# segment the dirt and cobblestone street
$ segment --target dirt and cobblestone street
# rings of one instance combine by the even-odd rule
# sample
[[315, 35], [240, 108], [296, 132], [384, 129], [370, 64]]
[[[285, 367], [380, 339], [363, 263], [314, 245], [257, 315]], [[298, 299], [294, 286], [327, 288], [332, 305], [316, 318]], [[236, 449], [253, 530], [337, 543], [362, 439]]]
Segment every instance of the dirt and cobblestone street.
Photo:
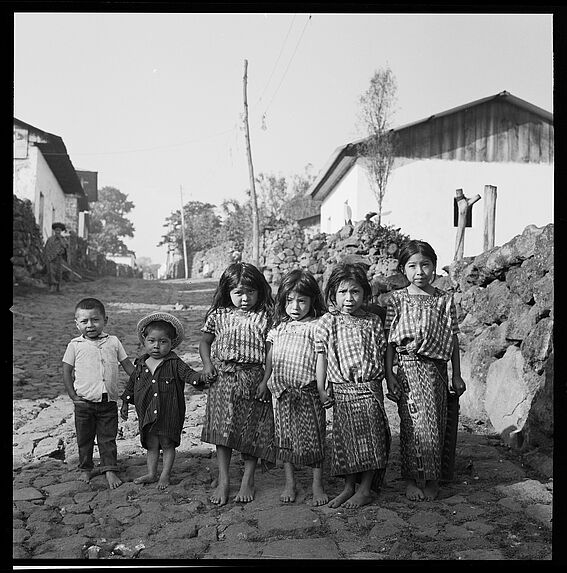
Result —
[[[355, 509], [310, 506], [311, 468], [301, 468], [297, 473], [299, 492], [294, 504], [282, 504], [279, 499], [285, 478], [281, 464], [266, 472], [256, 471], [256, 498], [247, 504], [233, 502], [244, 465], [235, 453], [231, 465], [231, 501], [220, 508], [208, 501], [216, 471], [215, 447], [199, 441], [207, 393], [186, 389], [187, 412], [181, 445], [178, 449], [170, 486], [160, 491], [154, 484], [138, 485], [132, 480], [146, 472], [146, 457], [138, 439], [135, 413], [119, 423], [118, 450], [120, 475], [124, 484], [110, 491], [104, 476], [95, 476], [89, 484], [78, 480], [72, 403], [64, 391], [60, 364], [67, 342], [77, 334], [73, 311], [76, 301], [90, 295], [104, 302], [109, 320], [106, 330], [119, 337], [132, 360], [138, 355], [139, 345], [135, 330], [139, 318], [155, 309], [171, 312], [183, 321], [187, 337], [175, 351], [196, 370], [201, 368], [198, 350], [199, 330], [216, 284], [214, 280], [145, 281], [141, 279], [106, 278], [88, 282], [65, 284], [62, 294], [49, 294], [44, 290], [14, 286], [13, 304], [13, 565], [39, 564], [39, 560], [164, 560], [238, 560], [289, 559], [417, 561], [430, 560], [548, 560], [552, 559], [552, 522], [553, 470], [550, 457], [534, 451], [521, 457], [504, 446], [497, 435], [473, 420], [460, 419], [455, 481], [442, 487], [438, 500], [417, 502], [407, 500], [399, 473], [399, 422], [394, 403], [385, 400], [394, 441], [383, 490], [372, 504]], [[331, 497], [342, 491], [343, 480], [330, 477], [325, 467], [325, 487]], [[121, 385], [127, 381], [121, 370]]]

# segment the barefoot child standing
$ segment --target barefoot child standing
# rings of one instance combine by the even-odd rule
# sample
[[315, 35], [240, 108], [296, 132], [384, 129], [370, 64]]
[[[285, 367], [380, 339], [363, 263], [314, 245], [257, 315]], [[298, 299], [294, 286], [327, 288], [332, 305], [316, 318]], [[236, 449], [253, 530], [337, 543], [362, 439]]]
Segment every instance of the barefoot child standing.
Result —
[[259, 386], [263, 378], [266, 352], [266, 336], [269, 326], [273, 304], [271, 289], [264, 276], [253, 264], [239, 261], [228, 266], [221, 276], [210, 307], [206, 314], [199, 350], [203, 363], [203, 375], [210, 384], [201, 439], [216, 445], [218, 469], [218, 484], [210, 499], [213, 504], [222, 505], [227, 504], [229, 493], [229, 466], [233, 449], [241, 452], [244, 460], [244, 471], [239, 491], [233, 500], [239, 502], [251, 502], [254, 498], [254, 476], [258, 458], [271, 462], [275, 461], [273, 446], [274, 425], [271, 399], [266, 388], [260, 393]]
[[[70, 341], [63, 356], [63, 381], [67, 392], [74, 404], [74, 416], [79, 455], [80, 480], [88, 482], [93, 475], [104, 472], [110, 488], [114, 489], [123, 483], [117, 474], [117, 450], [116, 439], [118, 428], [118, 387], [119, 365], [130, 375], [135, 369], [118, 338], [103, 331], [108, 321], [103, 303], [96, 298], [84, 298], [75, 306], [75, 323], [81, 335]], [[94, 473], [93, 454], [95, 437], [101, 460], [101, 464]]]
[[[370, 503], [373, 498], [372, 491], [378, 493], [383, 481], [390, 449], [390, 431], [384, 407], [382, 385], [384, 377], [383, 358], [386, 344], [381, 320], [377, 314], [365, 311], [362, 307], [372, 294], [365, 270], [362, 266], [354, 264], [339, 264], [334, 267], [325, 287], [325, 296], [331, 310], [319, 320], [316, 337], [317, 365], [317, 383], [321, 401], [325, 407], [333, 407], [332, 445], [330, 459], [331, 475], [346, 477], [343, 491], [328, 503], [332, 507], [354, 508]], [[360, 486], [354, 491], [359, 480]]]
[[[431, 285], [435, 278], [437, 257], [431, 246], [424, 241], [412, 240], [402, 247], [398, 259], [398, 268], [407, 278], [410, 283], [408, 287], [393, 292], [388, 304], [385, 327], [388, 337], [385, 366], [388, 387], [397, 400], [400, 419], [400, 447], [402, 476], [406, 481], [406, 496], [411, 500], [434, 499], [438, 495], [444, 449], [448, 449], [447, 455], [454, 458], [456, 441], [456, 436], [446, 436], [448, 394], [450, 390], [447, 372], [447, 361], [451, 360], [452, 368], [451, 388], [458, 397], [465, 391], [466, 387], [460, 373], [458, 330], [455, 306], [451, 295]], [[395, 354], [398, 360], [397, 375], [393, 370]]]
[[[184, 339], [184, 330], [180, 321], [173, 315], [161, 311], [146, 316], [139, 321], [137, 328], [139, 338], [144, 347], [145, 353], [135, 361], [135, 368], [122, 395], [121, 418], [127, 420], [129, 403], [135, 404], [139, 425], [139, 433], [142, 446], [147, 450], [147, 465], [148, 473], [134, 480], [134, 483], [152, 483], [157, 481], [157, 489], [164, 489], [169, 485], [171, 472], [175, 458], [176, 450], [180, 443], [186, 408], [184, 394], [185, 384], [189, 383], [195, 387], [200, 387], [200, 373], [195, 371], [189, 366], [173, 351]], [[163, 450], [163, 468], [158, 480], [157, 473], [160, 450]]]
[[273, 328], [268, 332], [267, 339], [268, 348], [264, 379], [261, 384], [262, 391], [267, 385], [273, 397], [275, 432], [275, 444], [276, 458], [283, 461], [286, 480], [280, 500], [285, 503], [294, 502], [296, 497], [295, 465], [311, 465], [313, 472], [312, 493], [312, 505], [317, 506], [328, 503], [328, 498], [323, 488], [322, 477], [326, 431], [326, 421], [325, 410], [320, 400], [316, 383], [315, 329], [319, 318], [326, 312], [326, 306], [317, 281], [309, 271], [295, 269], [286, 274], [282, 280], [276, 296]]

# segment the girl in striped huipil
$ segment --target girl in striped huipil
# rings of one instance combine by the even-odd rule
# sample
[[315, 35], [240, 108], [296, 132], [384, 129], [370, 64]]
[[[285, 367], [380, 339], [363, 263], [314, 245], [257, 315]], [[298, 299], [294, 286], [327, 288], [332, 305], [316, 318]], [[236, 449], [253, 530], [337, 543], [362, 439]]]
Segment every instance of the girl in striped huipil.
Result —
[[[435, 276], [437, 257], [431, 246], [423, 241], [411, 240], [400, 250], [398, 269], [408, 278], [409, 286], [392, 293], [388, 303], [385, 327], [388, 339], [385, 364], [388, 386], [393, 397], [397, 400], [400, 419], [400, 439], [401, 473], [406, 482], [406, 496], [411, 500], [433, 499], [438, 495], [440, 479], [449, 479], [454, 459], [456, 440], [456, 420], [458, 416], [458, 397], [467, 389], [460, 373], [458, 330], [455, 306], [451, 295], [433, 286]], [[447, 363], [451, 359], [452, 377], [448, 382]], [[397, 374], [393, 369], [395, 356], [397, 356]]]
[[229, 494], [229, 466], [233, 449], [241, 452], [244, 462], [244, 471], [239, 491], [233, 500], [239, 502], [251, 502], [254, 498], [254, 476], [258, 458], [273, 463], [275, 459], [273, 447], [274, 425], [271, 399], [268, 389], [259, 387], [263, 379], [266, 354], [266, 336], [270, 325], [273, 300], [271, 289], [264, 276], [254, 265], [244, 262], [230, 264], [220, 278], [212, 303], [205, 317], [199, 349], [203, 364], [203, 376], [210, 383], [201, 440], [216, 445], [218, 469], [217, 485], [209, 500], [221, 506], [227, 503]]
[[[333, 413], [330, 464], [331, 475], [346, 477], [343, 491], [328, 503], [332, 507], [355, 508], [370, 503], [373, 499], [372, 491], [378, 493], [383, 482], [390, 449], [390, 430], [384, 407], [382, 386], [384, 377], [383, 357], [386, 345], [382, 324], [378, 315], [364, 310], [363, 306], [372, 295], [364, 267], [354, 264], [339, 264], [333, 268], [324, 291], [331, 310], [319, 320], [316, 337], [317, 365], [317, 383], [321, 401], [325, 407], [333, 407]], [[361, 483], [356, 490], [356, 482]]]
[[326, 504], [329, 500], [323, 486], [322, 475], [326, 433], [326, 421], [325, 410], [319, 398], [316, 383], [315, 329], [319, 318], [326, 312], [326, 306], [317, 281], [309, 271], [294, 268], [285, 275], [279, 287], [276, 298], [273, 328], [268, 332], [267, 339], [268, 347], [263, 387], [268, 387], [273, 398], [275, 429], [275, 457], [283, 462], [286, 482], [280, 498], [283, 503], [295, 502], [296, 495], [295, 466], [307, 465], [312, 467], [313, 473], [311, 504], [315, 506]]

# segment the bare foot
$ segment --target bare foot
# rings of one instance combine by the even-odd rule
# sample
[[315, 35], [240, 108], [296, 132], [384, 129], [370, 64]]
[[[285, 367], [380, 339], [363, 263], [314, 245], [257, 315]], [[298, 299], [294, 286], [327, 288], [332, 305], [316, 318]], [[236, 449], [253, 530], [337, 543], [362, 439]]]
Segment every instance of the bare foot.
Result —
[[374, 498], [371, 494], [367, 493], [356, 492], [356, 493], [343, 503], [341, 507], [350, 508], [357, 508], [364, 505], [371, 503]]
[[237, 494], [234, 499], [235, 502], [241, 502], [246, 503], [250, 502], [254, 499], [255, 491], [253, 484], [241, 484], [240, 490]]
[[439, 492], [439, 482], [436, 480], [427, 480], [424, 487], [423, 492], [424, 496], [426, 500], [435, 500]]
[[345, 489], [337, 496], [329, 502], [329, 506], [335, 508], [340, 506], [347, 500], [353, 496], [354, 492], [354, 487], [345, 487]]
[[160, 476], [160, 478], [156, 487], [162, 490], [167, 488], [170, 483], [169, 476]]
[[88, 483], [90, 481], [91, 477], [91, 472], [89, 471], [82, 471], [80, 472], [79, 473], [78, 480], [81, 481]]
[[319, 506], [324, 505], [328, 503], [328, 495], [324, 492], [323, 488], [314, 486], [313, 489], [313, 497], [311, 501], [311, 506]]
[[106, 474], [106, 478], [110, 489], [114, 489], [118, 487], [123, 483], [122, 481], [116, 473], [112, 471], [107, 471]]
[[406, 488], [406, 497], [410, 500], [415, 501], [424, 500], [424, 495], [423, 491], [419, 488], [414, 480], [408, 480]]
[[295, 501], [297, 492], [294, 484], [286, 484], [286, 485], [280, 496], [280, 501], [284, 503], [290, 503]]
[[146, 474], [144, 475], [139, 477], [134, 480], [135, 485], [136, 484], [142, 484], [153, 483], [157, 481], [157, 477], [154, 475], [150, 474]]
[[209, 498], [210, 501], [215, 504], [220, 506], [225, 505], [228, 501], [229, 487], [229, 483], [223, 484], [219, 483], [213, 493]]

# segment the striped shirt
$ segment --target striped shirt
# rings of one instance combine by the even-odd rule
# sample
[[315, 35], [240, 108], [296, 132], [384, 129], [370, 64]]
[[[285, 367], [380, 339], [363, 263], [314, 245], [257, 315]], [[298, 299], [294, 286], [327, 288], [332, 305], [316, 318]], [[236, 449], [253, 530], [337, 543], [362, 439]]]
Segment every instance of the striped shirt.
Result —
[[74, 367], [75, 371], [73, 386], [78, 396], [87, 400], [100, 403], [103, 393], [108, 393], [108, 401], [117, 401], [119, 392], [118, 384], [119, 380], [119, 364], [128, 357], [121, 343], [117, 337], [103, 332], [98, 338], [93, 340], [85, 338], [81, 335], [71, 340], [68, 344], [65, 352], [62, 361]]
[[305, 386], [316, 379], [316, 370], [315, 333], [318, 319], [307, 321], [287, 321], [270, 330], [267, 335], [267, 342], [272, 343], [272, 373], [267, 385], [272, 393], [278, 399], [287, 388], [300, 388]]
[[201, 331], [206, 333], [213, 334], [215, 338], [211, 347], [211, 355], [219, 361], [231, 361], [245, 363], [265, 363], [265, 343], [268, 327], [268, 314], [263, 310], [259, 312], [249, 311], [243, 311], [234, 307], [217, 309], [207, 317]]
[[422, 355], [429, 358], [442, 360], [446, 361], [450, 359], [453, 347], [453, 335], [459, 332], [455, 306], [452, 295], [436, 288], [432, 295], [416, 295], [408, 293], [407, 287], [393, 292], [388, 302], [385, 329], [390, 331], [388, 340], [401, 350]]
[[324, 315], [318, 322], [315, 341], [315, 351], [327, 355], [327, 379], [334, 384], [367, 382], [373, 380], [382, 380], [384, 376], [384, 355], [386, 343], [381, 321], [378, 315], [367, 312], [359, 316], [350, 315], [333, 310]]

